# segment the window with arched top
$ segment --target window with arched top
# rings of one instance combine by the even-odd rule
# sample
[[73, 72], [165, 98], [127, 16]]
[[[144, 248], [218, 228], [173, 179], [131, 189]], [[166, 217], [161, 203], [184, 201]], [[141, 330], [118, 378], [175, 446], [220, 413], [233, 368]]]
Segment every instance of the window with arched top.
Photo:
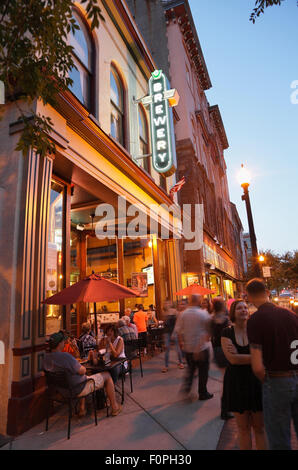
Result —
[[90, 110], [91, 104], [91, 88], [93, 76], [92, 70], [93, 56], [93, 46], [91, 37], [87, 25], [78, 12], [74, 10], [73, 13], [73, 17], [78, 28], [74, 33], [70, 32], [69, 39], [69, 44], [74, 47], [73, 54], [73, 60], [76, 67], [71, 68], [69, 75], [73, 82], [72, 86], [69, 87], [72, 92], [86, 108]]
[[[148, 155], [149, 153], [149, 140], [148, 123], [146, 115], [144, 110], [140, 105], [139, 107], [138, 113], [139, 121], [139, 147], [140, 155]], [[150, 164], [149, 157], [147, 156], [141, 160], [143, 168], [149, 173], [150, 171]]]
[[124, 91], [123, 84], [114, 66], [111, 66], [110, 77], [110, 92], [111, 114], [111, 136], [116, 140], [122, 145], [124, 146]]

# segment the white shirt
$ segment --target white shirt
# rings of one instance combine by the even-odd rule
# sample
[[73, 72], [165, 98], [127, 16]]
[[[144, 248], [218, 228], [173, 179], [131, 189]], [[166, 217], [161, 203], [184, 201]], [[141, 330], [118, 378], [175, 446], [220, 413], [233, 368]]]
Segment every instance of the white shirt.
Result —
[[[178, 316], [175, 328], [175, 332], [183, 338], [185, 352], [191, 353], [195, 351], [198, 345], [201, 341], [202, 336], [210, 334], [210, 323], [211, 321], [209, 313], [199, 308], [200, 307], [191, 306], [185, 310]], [[208, 342], [204, 342], [200, 348], [200, 352], [208, 348]]]

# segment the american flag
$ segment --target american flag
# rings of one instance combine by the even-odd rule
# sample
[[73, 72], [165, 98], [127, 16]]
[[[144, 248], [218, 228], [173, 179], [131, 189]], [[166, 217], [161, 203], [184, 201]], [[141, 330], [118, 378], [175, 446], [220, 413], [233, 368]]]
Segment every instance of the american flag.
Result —
[[185, 177], [184, 175], [182, 178], [182, 179], [177, 182], [170, 190], [170, 197], [173, 198], [173, 195], [179, 191], [180, 191], [182, 187], [185, 183], [186, 182]]

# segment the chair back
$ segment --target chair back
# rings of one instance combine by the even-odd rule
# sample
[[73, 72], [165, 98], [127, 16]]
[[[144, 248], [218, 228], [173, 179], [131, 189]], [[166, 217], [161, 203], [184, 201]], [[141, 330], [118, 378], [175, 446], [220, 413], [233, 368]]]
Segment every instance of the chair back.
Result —
[[130, 359], [136, 356], [136, 352], [139, 348], [139, 344], [138, 339], [134, 339], [130, 340], [124, 340], [125, 354], [128, 359]]
[[59, 391], [62, 395], [67, 395], [72, 394], [72, 390], [70, 384], [68, 374], [65, 370], [54, 371], [44, 370], [47, 385], [50, 391], [55, 391], [55, 390]]
[[80, 355], [81, 359], [82, 358], [84, 353], [82, 341], [79, 339], [76, 340]]

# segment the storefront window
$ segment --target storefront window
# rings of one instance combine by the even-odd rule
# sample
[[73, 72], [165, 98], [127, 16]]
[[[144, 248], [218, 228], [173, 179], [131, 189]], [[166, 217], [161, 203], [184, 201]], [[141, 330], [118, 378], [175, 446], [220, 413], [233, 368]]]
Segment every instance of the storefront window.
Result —
[[[116, 238], [100, 240], [94, 236], [87, 236], [87, 276], [91, 274], [93, 271], [97, 274], [111, 281], [118, 282], [117, 242]], [[97, 321], [103, 324], [105, 323], [117, 321], [119, 318], [119, 301], [113, 302], [100, 302], [96, 303]], [[89, 303], [88, 308], [89, 319], [93, 324], [94, 318], [94, 303]]]
[[[63, 203], [64, 187], [60, 184], [52, 180], [50, 198], [49, 223], [47, 259], [46, 293], [46, 297], [50, 297], [63, 289], [63, 268], [62, 257], [63, 235]], [[60, 330], [63, 324], [62, 317], [62, 306], [51, 305], [47, 305], [46, 316], [46, 335], [49, 335]]]
[[147, 238], [130, 239], [128, 238], [124, 240], [124, 283], [126, 287], [139, 289], [140, 297], [125, 299], [125, 307], [128, 308], [134, 309], [135, 304], [143, 304], [145, 309], [148, 309], [151, 304], [155, 305], [155, 287], [153, 264], [152, 242]]

